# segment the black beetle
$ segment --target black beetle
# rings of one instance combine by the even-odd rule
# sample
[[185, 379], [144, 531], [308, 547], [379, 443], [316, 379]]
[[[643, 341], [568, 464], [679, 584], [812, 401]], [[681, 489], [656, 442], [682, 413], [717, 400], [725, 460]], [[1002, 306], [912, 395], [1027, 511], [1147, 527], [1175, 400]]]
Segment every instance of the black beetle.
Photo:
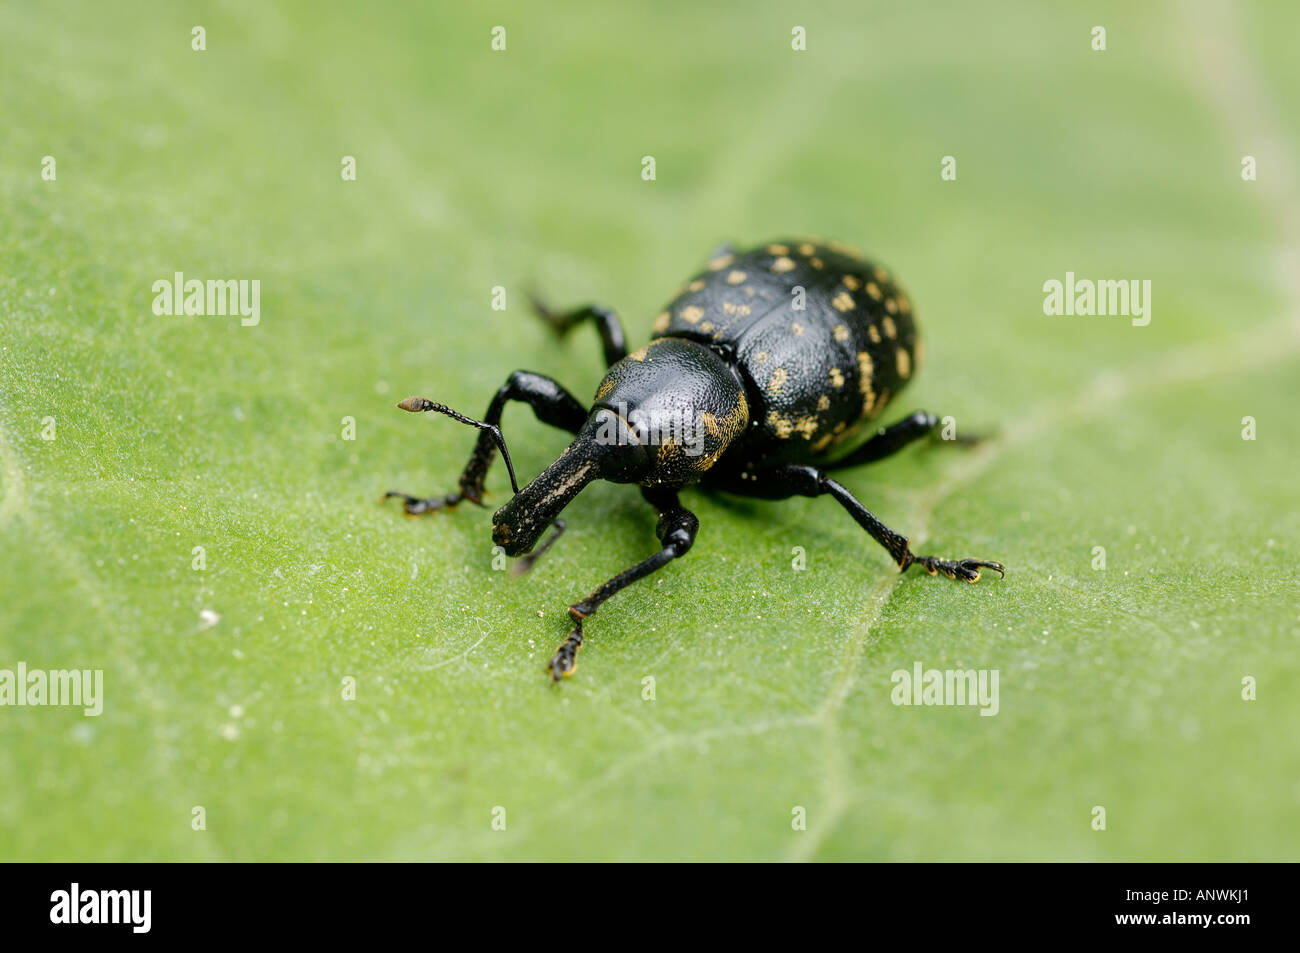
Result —
[[[613, 594], [688, 552], [696, 538], [698, 518], [679, 502], [678, 491], [691, 483], [760, 498], [831, 495], [905, 570], [913, 565], [973, 584], [984, 567], [1005, 574], [1001, 563], [976, 559], [950, 560], [912, 554], [906, 538], [884, 525], [827, 472], [881, 460], [936, 429], [936, 416], [922, 411], [868, 434], [867, 426], [910, 380], [920, 359], [920, 346], [909, 300], [886, 272], [843, 244], [784, 240], [739, 253], [724, 248], [674, 298], [654, 322], [651, 342], [628, 355], [617, 315], [596, 305], [558, 314], [534, 299], [535, 311], [561, 334], [586, 319], [598, 327], [608, 368], [589, 410], [551, 377], [516, 370], [494, 396], [481, 422], [427, 399], [413, 396], [397, 405], [409, 412], [436, 411], [481, 429], [479, 438], [459, 481], [458, 493], [423, 499], [392, 491], [412, 516], [467, 500], [482, 506], [484, 479], [497, 449], [503, 454], [515, 494], [493, 516], [493, 540], [526, 568], [555, 541], [565, 524], [557, 516], [585, 485], [596, 479], [636, 484], [658, 513], [660, 551], [620, 573], [568, 609], [575, 626], [548, 666], [555, 680], [573, 673], [586, 619]], [[520, 490], [499, 425], [504, 405], [515, 400], [529, 404], [539, 420], [578, 435], [557, 460]], [[548, 526], [556, 530], [533, 551]]]

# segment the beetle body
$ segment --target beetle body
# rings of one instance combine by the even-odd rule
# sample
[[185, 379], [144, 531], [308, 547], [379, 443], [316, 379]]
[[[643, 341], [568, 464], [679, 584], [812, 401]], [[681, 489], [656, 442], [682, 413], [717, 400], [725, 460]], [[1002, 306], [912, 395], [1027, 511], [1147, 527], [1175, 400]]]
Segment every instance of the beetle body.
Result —
[[[752, 471], [777, 463], [817, 463], [851, 445], [907, 383], [916, 364], [918, 340], [910, 302], [884, 270], [863, 260], [845, 246], [786, 241], [767, 245], [739, 255], [726, 254], [711, 260], [655, 320], [654, 342], [679, 337], [715, 347], [734, 364], [745, 383], [751, 418], [747, 433], [718, 460], [721, 473]], [[652, 342], [646, 357], [652, 360], [656, 348]]]
[[[438, 410], [484, 431], [461, 477], [459, 494], [425, 499], [400, 494], [412, 516], [465, 499], [481, 503], [484, 475], [498, 448], [509, 459], [497, 424], [508, 400], [529, 402], [539, 419], [577, 434], [559, 458], [497, 510], [493, 518], [493, 539], [509, 556], [527, 556], [526, 566], [552, 543], [564, 526], [558, 515], [592, 479], [637, 484], [659, 513], [660, 552], [624, 571], [568, 610], [577, 625], [551, 663], [555, 678], [572, 673], [584, 619], [614, 593], [688, 551], [699, 523], [678, 501], [677, 492], [692, 483], [763, 498], [832, 495], [905, 570], [912, 565], [969, 582], [978, 581], [981, 567], [1004, 571], [998, 562], [913, 555], [905, 538], [886, 527], [827, 471], [880, 460], [933, 431], [937, 418], [920, 411], [888, 428], [868, 427], [909, 382], [918, 364], [920, 343], [909, 299], [889, 275], [844, 244], [780, 240], [743, 252], [722, 251], [680, 289], [654, 322], [650, 343], [628, 354], [614, 313], [594, 305], [559, 315], [536, 303], [539, 314], [561, 332], [588, 318], [598, 324], [609, 368], [589, 405], [583, 405], [549, 377], [517, 371], [491, 402], [484, 422], [472, 420], [422, 397], [400, 403], [405, 410]], [[534, 553], [534, 548], [549, 525], [556, 533]]]

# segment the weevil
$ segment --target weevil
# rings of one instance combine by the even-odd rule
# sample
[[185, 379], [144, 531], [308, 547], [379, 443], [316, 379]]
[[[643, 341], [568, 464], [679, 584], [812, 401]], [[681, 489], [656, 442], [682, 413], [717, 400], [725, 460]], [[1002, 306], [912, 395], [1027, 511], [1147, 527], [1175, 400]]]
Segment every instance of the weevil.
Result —
[[[765, 499], [830, 496], [905, 570], [915, 565], [956, 580], [977, 583], [984, 568], [1006, 575], [1001, 563], [980, 559], [948, 559], [912, 554], [908, 538], [889, 528], [829, 473], [881, 460], [935, 431], [939, 419], [920, 410], [887, 427], [872, 424], [914, 376], [922, 355], [911, 302], [891, 275], [846, 245], [816, 241], [778, 241], [741, 252], [724, 247], [678, 292], [654, 321], [650, 342], [629, 354], [617, 314], [596, 304], [557, 313], [534, 297], [533, 310], [560, 335], [585, 321], [596, 325], [608, 368], [589, 407], [549, 376], [519, 370], [494, 395], [481, 422], [421, 396], [397, 404], [407, 412], [437, 411], [481, 431], [454, 493], [435, 498], [389, 491], [413, 517], [465, 501], [483, 505], [485, 476], [499, 450], [505, 462], [515, 494], [493, 514], [492, 540], [527, 569], [565, 530], [560, 513], [593, 479], [635, 485], [657, 512], [658, 552], [627, 568], [567, 608], [574, 626], [547, 667], [554, 680], [573, 674], [587, 619], [614, 594], [688, 553], [697, 537], [698, 519], [678, 498], [689, 485]], [[556, 461], [520, 490], [499, 425], [507, 403], [526, 402], [540, 421], [576, 435]]]

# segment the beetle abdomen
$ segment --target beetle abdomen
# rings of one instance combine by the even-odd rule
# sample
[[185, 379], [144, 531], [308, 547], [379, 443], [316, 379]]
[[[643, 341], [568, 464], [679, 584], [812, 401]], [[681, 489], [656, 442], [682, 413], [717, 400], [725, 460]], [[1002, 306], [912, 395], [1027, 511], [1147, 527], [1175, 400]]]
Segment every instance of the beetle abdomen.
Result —
[[733, 356], [753, 395], [750, 432], [724, 456], [755, 463], [812, 462], [845, 447], [907, 383], [916, 367], [919, 342], [908, 299], [885, 271], [864, 260], [845, 245], [786, 240], [715, 259], [679, 293], [654, 323], [655, 337], [685, 337], [715, 345]]

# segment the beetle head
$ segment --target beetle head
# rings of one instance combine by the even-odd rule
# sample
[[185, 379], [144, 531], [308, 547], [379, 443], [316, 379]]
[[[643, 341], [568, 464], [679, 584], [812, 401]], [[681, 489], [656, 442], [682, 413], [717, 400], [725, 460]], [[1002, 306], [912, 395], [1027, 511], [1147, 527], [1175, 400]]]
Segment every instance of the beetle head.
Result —
[[685, 339], [659, 338], [612, 366], [596, 392], [597, 407], [611, 412], [597, 432], [597, 441], [607, 445], [630, 439], [642, 445], [650, 466], [623, 480], [615, 476], [604, 477], [617, 482], [637, 482], [648, 485], [681, 485], [696, 481], [707, 472], [749, 424], [749, 412], [743, 385], [734, 365], [705, 344]]

